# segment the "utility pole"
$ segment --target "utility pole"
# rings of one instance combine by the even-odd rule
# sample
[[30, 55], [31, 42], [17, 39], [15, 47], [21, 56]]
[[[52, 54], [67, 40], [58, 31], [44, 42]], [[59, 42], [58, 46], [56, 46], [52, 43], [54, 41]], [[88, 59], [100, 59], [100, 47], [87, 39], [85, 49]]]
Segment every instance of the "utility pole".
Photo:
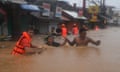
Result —
[[83, 15], [87, 14], [86, 13], [86, 0], [83, 0]]
[[103, 6], [105, 6], [105, 0], [103, 0]]
[[100, 4], [101, 10], [102, 15], [105, 15], [106, 10], [105, 1], [106, 0], [101, 0], [101, 6]]

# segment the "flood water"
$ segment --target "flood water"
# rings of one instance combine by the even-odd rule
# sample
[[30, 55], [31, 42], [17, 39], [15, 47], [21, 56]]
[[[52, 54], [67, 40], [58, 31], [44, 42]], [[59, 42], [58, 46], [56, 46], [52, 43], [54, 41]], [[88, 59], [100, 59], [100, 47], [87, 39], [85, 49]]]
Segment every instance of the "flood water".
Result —
[[[88, 47], [81, 47], [77, 48], [71, 47], [51, 48], [49, 48], [40, 54], [33, 55], [27, 56], [11, 56], [10, 53], [14, 44], [14, 42], [1, 42], [1, 46], [2, 44], [6, 44], [6, 47], [4, 48], [0, 48], [0, 72], [120, 72], [120, 28], [109, 28], [107, 29], [95, 31], [90, 31], [88, 32], [88, 36], [96, 40], [101, 40], [101, 45], [99, 46], [95, 46], [90, 44]], [[42, 39], [38, 38], [35, 42], [34, 44], [38, 44], [39, 46], [39, 43], [43, 44], [40, 42], [38, 42]]]

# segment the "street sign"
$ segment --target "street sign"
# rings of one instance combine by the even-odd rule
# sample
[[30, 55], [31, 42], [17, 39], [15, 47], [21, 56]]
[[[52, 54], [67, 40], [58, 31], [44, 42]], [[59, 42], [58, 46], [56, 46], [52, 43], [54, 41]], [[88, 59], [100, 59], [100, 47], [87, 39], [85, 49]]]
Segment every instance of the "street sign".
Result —
[[60, 17], [61, 19], [62, 13], [62, 8], [60, 7], [56, 7], [56, 12], [55, 16], [58, 17]]
[[43, 3], [43, 7], [44, 11], [42, 15], [45, 16], [50, 16], [50, 4], [46, 3]]
[[97, 6], [89, 6], [89, 10], [88, 8], [89, 13], [95, 14], [99, 13], [99, 7]]
[[96, 15], [92, 15], [91, 19], [89, 20], [92, 22], [97, 22], [98, 21], [98, 17]]

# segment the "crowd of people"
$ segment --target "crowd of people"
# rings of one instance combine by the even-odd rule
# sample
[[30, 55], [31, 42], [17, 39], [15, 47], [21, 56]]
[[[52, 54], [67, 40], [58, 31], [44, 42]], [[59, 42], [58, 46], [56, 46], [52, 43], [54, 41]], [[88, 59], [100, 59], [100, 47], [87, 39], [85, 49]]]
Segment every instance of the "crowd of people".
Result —
[[[73, 27], [71, 31], [74, 36], [74, 37], [73, 41], [71, 41], [67, 38], [68, 32], [67, 28], [66, 28], [65, 24], [62, 24], [61, 26], [60, 24], [56, 30], [53, 28], [51, 35], [48, 36], [45, 44], [49, 46], [57, 47], [65, 45], [67, 43], [71, 46], [75, 45], [76, 46], [86, 46], [90, 43], [97, 45], [100, 45], [100, 40], [95, 41], [92, 39], [86, 36], [87, 35], [86, 31], [89, 29], [87, 27], [83, 25], [83, 27], [79, 29], [77, 25], [75, 24], [73, 24]], [[34, 34], [34, 29], [32, 28], [28, 28], [30, 29], [26, 29], [28, 30], [24, 32], [23, 33], [17, 42], [14, 48], [13, 47], [12, 55], [28, 54], [31, 54], [38, 53], [38, 54], [45, 49], [46, 49], [46, 47], [41, 45], [42, 46], [37, 47], [39, 46], [35, 46], [31, 44], [32, 38]], [[64, 42], [60, 43], [56, 42], [55, 43], [54, 36], [62, 36], [60, 37], [64, 38]]]

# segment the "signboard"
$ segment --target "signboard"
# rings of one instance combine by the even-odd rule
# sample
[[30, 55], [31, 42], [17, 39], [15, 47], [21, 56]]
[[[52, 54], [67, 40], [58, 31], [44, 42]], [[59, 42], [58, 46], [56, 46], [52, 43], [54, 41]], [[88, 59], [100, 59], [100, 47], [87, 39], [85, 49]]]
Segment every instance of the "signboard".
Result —
[[98, 20], [98, 19], [97, 15], [92, 15], [91, 20], [89, 21], [93, 22], [97, 22]]
[[99, 13], [99, 7], [97, 6], [89, 6], [89, 10], [88, 8], [89, 13], [95, 14]]
[[78, 15], [79, 17], [83, 16], [83, 10], [79, 10], [78, 13]]
[[50, 16], [50, 4], [46, 3], [43, 3], [43, 7], [44, 11], [42, 14], [44, 16]]
[[62, 13], [62, 8], [60, 7], [56, 7], [56, 12], [55, 17], [60, 17], [61, 19]]

